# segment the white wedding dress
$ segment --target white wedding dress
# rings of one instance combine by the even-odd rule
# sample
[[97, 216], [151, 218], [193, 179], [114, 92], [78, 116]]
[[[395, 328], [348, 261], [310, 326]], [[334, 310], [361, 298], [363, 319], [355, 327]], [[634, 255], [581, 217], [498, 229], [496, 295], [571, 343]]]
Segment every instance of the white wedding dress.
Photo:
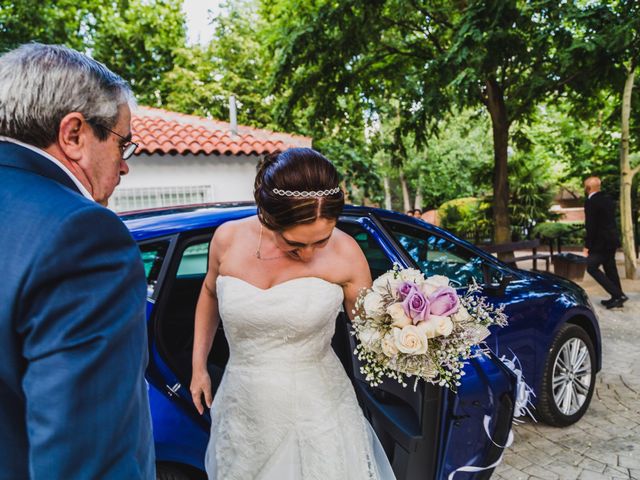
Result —
[[217, 280], [218, 304], [230, 350], [229, 360], [220, 386], [215, 395], [211, 411], [212, 421], [211, 434], [205, 462], [209, 478], [219, 480], [336, 480], [395, 479], [394, 475], [380, 443], [358, 404], [351, 382], [330, 345], [335, 326], [335, 320], [343, 302], [342, 287], [317, 277], [306, 277], [290, 280], [265, 290], [232, 276], [219, 276]]

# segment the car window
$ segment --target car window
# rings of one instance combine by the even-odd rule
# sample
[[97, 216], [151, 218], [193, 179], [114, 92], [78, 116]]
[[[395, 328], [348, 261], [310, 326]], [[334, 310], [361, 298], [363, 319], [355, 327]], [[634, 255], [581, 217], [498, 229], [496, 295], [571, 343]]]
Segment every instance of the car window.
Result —
[[474, 280], [480, 284], [485, 283], [485, 268], [489, 276], [489, 282], [497, 282], [501, 276], [500, 272], [485, 263], [483, 268], [483, 259], [474, 252], [448, 239], [422, 229], [399, 223], [387, 221], [386, 224], [397, 241], [416, 263], [422, 272], [427, 276], [436, 275], [443, 275], [449, 278], [455, 286], [462, 287], [469, 285]]
[[177, 278], [195, 275], [204, 275], [207, 271], [208, 254], [209, 246], [209, 240], [191, 245], [185, 249], [178, 268], [177, 274]]
[[158, 279], [159, 273], [169, 245], [169, 241], [165, 239], [165, 241], [143, 244], [139, 246], [144, 267], [147, 284], [147, 295], [152, 298]]
[[368, 262], [373, 280], [393, 268], [393, 264], [375, 238], [359, 224], [350, 222], [341, 222], [338, 226], [339, 229], [352, 236], [356, 241], [362, 250]]

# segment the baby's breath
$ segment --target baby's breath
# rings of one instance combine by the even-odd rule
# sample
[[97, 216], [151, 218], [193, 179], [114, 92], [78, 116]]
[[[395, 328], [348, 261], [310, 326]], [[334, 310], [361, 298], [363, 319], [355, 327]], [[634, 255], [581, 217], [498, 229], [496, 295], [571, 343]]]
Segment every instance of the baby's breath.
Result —
[[[460, 307], [467, 311], [468, 315], [452, 316], [453, 329], [448, 336], [437, 336], [428, 339], [428, 350], [422, 354], [406, 354], [399, 351], [389, 357], [384, 352], [383, 339], [393, 334], [393, 320], [388, 313], [367, 312], [364, 306], [364, 299], [373, 289], [366, 289], [361, 292], [355, 303], [352, 334], [358, 339], [354, 353], [361, 363], [360, 372], [371, 386], [378, 386], [387, 378], [398, 381], [403, 387], [407, 387], [407, 379], [411, 377], [415, 388], [419, 379], [455, 390], [464, 375], [464, 365], [468, 359], [486, 352], [480, 345], [489, 332], [488, 327], [495, 325], [503, 327], [509, 323], [502, 304], [497, 306], [490, 303], [487, 298], [481, 295], [481, 287], [474, 282], [469, 287], [464, 295], [458, 297]], [[397, 284], [402, 270], [396, 265], [374, 285], [382, 300], [382, 311], [386, 312], [389, 306], [399, 301], [398, 297], [391, 284], [392, 278]], [[368, 344], [363, 343], [360, 336], [364, 332], [368, 332]], [[379, 334], [371, 341], [371, 330]], [[422, 286], [418, 279], [417, 287]], [[429, 279], [421, 281], [425, 284]]]

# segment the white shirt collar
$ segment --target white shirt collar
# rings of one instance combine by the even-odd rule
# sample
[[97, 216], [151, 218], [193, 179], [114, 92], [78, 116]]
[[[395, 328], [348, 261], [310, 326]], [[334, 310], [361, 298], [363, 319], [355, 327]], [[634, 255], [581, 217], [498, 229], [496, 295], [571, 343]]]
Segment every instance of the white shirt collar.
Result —
[[592, 199], [590, 198], [597, 193], [599, 193], [598, 190], [597, 192], [593, 192], [589, 194], [588, 199]]
[[93, 200], [93, 198], [89, 192], [84, 186], [73, 174], [68, 168], [57, 159], [44, 150], [29, 144], [22, 142], [10, 137], [0, 136], [0, 141], [10, 142], [21, 146], [41, 155], [51, 161], [68, 175], [71, 180], [72, 180], [84, 197]]

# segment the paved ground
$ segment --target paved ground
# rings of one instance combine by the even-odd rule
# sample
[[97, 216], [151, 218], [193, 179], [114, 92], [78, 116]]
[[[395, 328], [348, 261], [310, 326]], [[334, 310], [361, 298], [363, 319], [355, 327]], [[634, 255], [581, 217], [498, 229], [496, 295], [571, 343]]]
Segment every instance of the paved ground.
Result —
[[549, 479], [571, 480], [628, 479], [640, 479], [640, 280], [631, 281], [623, 280], [623, 287], [630, 299], [623, 309], [607, 310], [600, 306], [600, 300], [609, 296], [586, 274], [581, 285], [587, 290], [599, 316], [603, 346], [603, 370], [598, 374], [595, 392], [589, 409], [578, 423], [563, 429], [552, 428], [529, 420], [515, 427], [515, 442], [505, 454], [503, 462], [496, 470], [491, 479], [518, 480]]

